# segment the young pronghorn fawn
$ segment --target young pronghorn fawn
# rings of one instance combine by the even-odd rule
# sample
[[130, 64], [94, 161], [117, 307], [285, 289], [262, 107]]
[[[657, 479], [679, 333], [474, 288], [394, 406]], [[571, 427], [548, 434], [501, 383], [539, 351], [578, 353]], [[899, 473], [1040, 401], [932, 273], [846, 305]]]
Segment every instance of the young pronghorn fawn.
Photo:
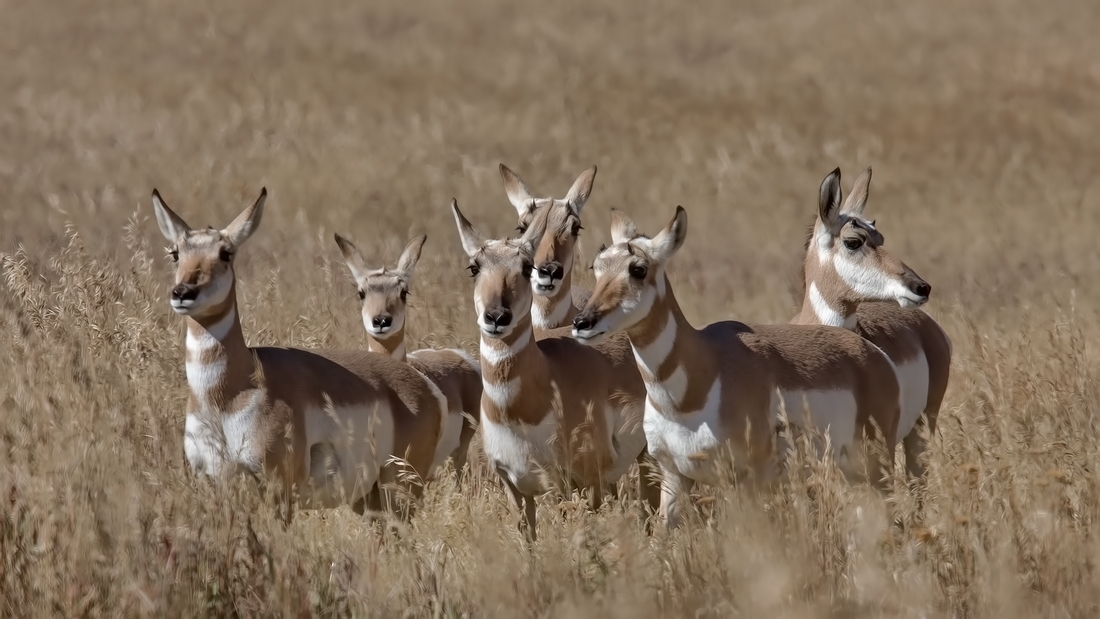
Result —
[[[499, 168], [508, 199], [516, 209], [519, 218], [517, 230], [524, 233], [539, 211], [546, 210], [547, 228], [536, 248], [531, 276], [531, 284], [534, 295], [532, 305], [532, 321], [537, 338], [559, 335], [570, 331], [572, 319], [584, 305], [591, 291], [572, 287], [572, 272], [576, 243], [582, 228], [580, 214], [592, 191], [597, 168], [593, 166], [581, 173], [562, 199], [533, 197], [530, 190], [518, 175], [502, 163]], [[607, 357], [619, 372], [637, 374], [637, 365], [624, 332], [610, 335], [596, 348]], [[652, 465], [644, 451], [638, 460], [640, 467], [639, 474], [644, 482], [643, 499], [655, 510], [659, 501], [659, 489]], [[615, 485], [608, 489], [614, 497], [617, 493]]]
[[626, 331], [647, 389], [644, 425], [649, 452], [659, 463], [663, 477], [661, 513], [668, 528], [679, 525], [678, 495], [688, 493], [695, 483], [713, 483], [719, 479], [717, 461], [732, 454], [735, 473], [750, 473], [751, 481], [767, 481], [775, 477], [776, 451], [774, 435], [780, 421], [781, 402], [792, 424], [801, 425], [808, 410], [814, 425], [827, 431], [841, 468], [853, 475], [861, 462], [871, 466], [873, 483], [885, 474], [877, 458], [867, 459], [862, 439], [881, 436], [887, 448], [893, 447], [899, 411], [899, 389], [893, 364], [876, 346], [850, 332], [834, 327], [781, 325], [753, 326], [731, 321], [713, 323], [698, 331], [684, 318], [666, 276], [666, 265], [683, 243], [687, 229], [687, 213], [679, 206], [673, 220], [653, 239], [639, 234], [633, 222], [620, 212], [612, 210], [612, 246], [601, 250], [594, 263], [596, 283], [584, 310], [574, 318], [574, 336], [581, 342], [595, 344], [612, 332]]
[[[921, 457], [926, 448], [926, 437], [934, 433], [938, 413], [948, 384], [952, 351], [950, 340], [938, 323], [924, 312], [915, 309], [928, 301], [931, 287], [904, 263], [889, 253], [874, 221], [862, 217], [868, 198], [871, 168], [858, 177], [847, 199], [842, 202], [841, 173], [838, 167], [823, 180], [820, 191], [818, 216], [807, 240], [804, 267], [805, 295], [801, 312], [791, 321], [796, 324], [832, 325], [852, 330], [881, 348], [896, 364], [903, 395], [898, 435], [903, 445], [907, 472], [914, 477], [923, 477], [924, 467]], [[926, 423], [928, 435], [924, 434], [922, 426]]]
[[479, 413], [482, 393], [482, 381], [478, 364], [464, 351], [457, 349], [422, 349], [407, 353], [404, 336], [409, 288], [426, 236], [418, 236], [409, 242], [396, 263], [396, 268], [370, 268], [357, 247], [349, 240], [336, 233], [334, 238], [356, 283], [361, 305], [362, 321], [368, 336], [368, 350], [391, 356], [396, 360], [409, 363], [435, 383], [447, 399], [448, 412], [432, 469], [432, 476], [448, 457], [452, 459], [460, 481], [467, 458], [470, 441], [476, 431], [476, 420]]
[[[532, 325], [531, 275], [535, 250], [546, 226], [546, 210], [539, 214], [519, 239], [487, 240], [466, 220], [453, 199], [451, 206], [474, 281], [474, 304], [479, 331], [483, 390], [480, 425], [484, 449], [491, 467], [501, 478], [521, 516], [520, 527], [532, 541], [536, 538], [536, 496], [549, 490], [546, 472], [563, 473], [570, 484], [589, 491], [590, 506], [595, 510], [601, 504], [604, 486], [621, 478], [644, 451], [645, 440], [641, 425], [645, 388], [637, 372], [621, 372], [597, 349], [583, 346], [564, 334], [536, 340]], [[642, 477], [642, 496], [649, 498], [644, 484], [650, 480]]]
[[589, 292], [572, 286], [572, 271], [576, 242], [582, 229], [580, 217], [582, 209], [591, 193], [597, 169], [594, 165], [579, 176], [563, 199], [535, 198], [519, 176], [502, 163], [499, 168], [507, 197], [518, 213], [518, 231], [524, 232], [540, 210], [548, 210], [546, 232], [536, 248], [531, 276], [532, 289], [535, 294], [531, 314], [535, 330], [545, 331], [568, 326], [584, 304]]
[[361, 514], [368, 499], [384, 503], [383, 508], [397, 509], [388, 482], [404, 485], [392, 456], [404, 458], [418, 470], [428, 470], [442, 420], [442, 395], [424, 377], [405, 364], [363, 351], [313, 351], [271, 347], [251, 348], [245, 343], [236, 302], [235, 255], [260, 224], [267, 190], [225, 229], [193, 229], [167, 206], [155, 189], [151, 198], [160, 231], [171, 244], [170, 255], [177, 264], [170, 303], [173, 310], [186, 318], [185, 367], [190, 394], [187, 408], [184, 443], [185, 456], [194, 472], [210, 475], [237, 472], [268, 476], [279, 482], [278, 493], [285, 502], [289, 519], [292, 495], [297, 490], [302, 508], [332, 507], [347, 501]]

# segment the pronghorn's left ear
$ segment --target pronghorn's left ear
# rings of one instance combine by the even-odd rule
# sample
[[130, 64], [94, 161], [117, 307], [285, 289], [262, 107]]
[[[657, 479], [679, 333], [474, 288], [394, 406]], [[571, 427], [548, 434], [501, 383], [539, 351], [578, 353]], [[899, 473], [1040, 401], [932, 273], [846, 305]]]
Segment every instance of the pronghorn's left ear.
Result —
[[514, 207], [521, 218], [534, 208], [535, 199], [528, 188], [519, 176], [501, 162], [499, 169], [507, 196], [510, 202]]
[[349, 240], [334, 232], [334, 239], [339, 248], [347, 266], [351, 272], [354, 279], [359, 280], [365, 277], [369, 271], [367, 264], [361, 253], [355, 245]]
[[536, 212], [535, 217], [519, 240], [524, 250], [533, 255], [546, 231], [550, 209], [545, 208]]
[[407, 280], [411, 277], [412, 273], [421, 255], [422, 248], [426, 240], [426, 235], [421, 235], [414, 238], [407, 244], [400, 257], [397, 264], [397, 270], [403, 274]]
[[179, 242], [185, 233], [191, 230], [190, 226], [168, 207], [162, 199], [158, 190], [154, 188], [152, 195], [154, 210], [158, 225], [164, 237], [173, 244]]
[[667, 262], [682, 245], [686, 237], [687, 229], [687, 217], [686, 210], [681, 206], [677, 206], [676, 213], [671, 222], [653, 238], [646, 241], [647, 251], [651, 258], [660, 263]]
[[853, 217], [862, 218], [869, 194], [869, 187], [872, 171], [869, 166], [857, 179], [851, 191], [847, 197], [841, 209], [842, 213]]
[[577, 178], [564, 199], [569, 205], [574, 215], [579, 216], [584, 205], [591, 193], [593, 188], [594, 180], [597, 170], [596, 166], [593, 166], [586, 170]]
[[259, 225], [262, 217], [264, 204], [267, 196], [266, 187], [264, 187], [255, 203], [246, 209], [223, 230], [222, 234], [229, 238], [234, 247], [239, 247], [255, 232]]
[[842, 197], [842, 191], [840, 182], [841, 178], [840, 168], [836, 167], [821, 183], [819, 195], [819, 217], [823, 224], [833, 229], [839, 217]]
[[611, 208], [611, 222], [610, 229], [613, 244], [623, 243], [639, 236], [637, 227], [633, 221], [622, 211], [616, 208]]
[[461, 212], [458, 207], [456, 199], [452, 198], [450, 206], [459, 232], [464, 251], [471, 257], [475, 255], [481, 250], [485, 243], [485, 237], [478, 231], [477, 231]]

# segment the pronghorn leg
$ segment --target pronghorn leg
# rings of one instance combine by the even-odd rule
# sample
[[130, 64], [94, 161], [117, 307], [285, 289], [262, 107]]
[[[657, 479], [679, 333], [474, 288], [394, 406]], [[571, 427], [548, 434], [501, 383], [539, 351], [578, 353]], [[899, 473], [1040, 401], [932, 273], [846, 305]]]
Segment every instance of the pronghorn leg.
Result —
[[464, 477], [466, 465], [468, 461], [469, 446], [472, 439], [477, 431], [477, 427], [473, 420], [477, 418], [478, 410], [473, 413], [466, 412], [462, 414], [462, 428], [460, 434], [460, 443], [457, 449], [452, 455], [454, 466], [456, 473], [456, 482], [460, 486]]
[[662, 498], [661, 477], [660, 470], [649, 455], [647, 449], [643, 449], [637, 458], [639, 469], [638, 487], [639, 491], [639, 496], [642, 502], [642, 510], [647, 535], [652, 533], [651, 516], [660, 512]]
[[926, 424], [926, 417], [922, 415], [910, 432], [903, 440], [903, 446], [905, 457], [905, 461], [907, 472], [909, 476], [918, 479], [923, 478], [926, 470], [924, 464], [921, 459], [927, 448], [927, 441], [924, 435]]
[[508, 491], [508, 495], [514, 507], [520, 515], [518, 526], [519, 532], [524, 533], [529, 543], [537, 540], [536, 525], [536, 508], [534, 497], [525, 495], [513, 484], [504, 471], [497, 469], [498, 475]]
[[683, 475], [679, 471], [662, 464], [660, 468], [662, 479], [660, 505], [660, 511], [667, 529], [671, 530], [677, 528], [680, 523], [680, 517], [681, 501], [687, 499], [690, 492], [694, 485], [695, 481]]

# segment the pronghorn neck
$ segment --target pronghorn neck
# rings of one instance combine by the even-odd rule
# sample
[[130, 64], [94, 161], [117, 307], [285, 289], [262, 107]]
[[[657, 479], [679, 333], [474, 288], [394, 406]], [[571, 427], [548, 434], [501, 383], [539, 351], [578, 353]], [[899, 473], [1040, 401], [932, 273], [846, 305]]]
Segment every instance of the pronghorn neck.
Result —
[[664, 274], [660, 274], [657, 294], [649, 313], [627, 331], [641, 375], [646, 384], [649, 403], [665, 415], [695, 412], [712, 405], [711, 392], [717, 387], [718, 369], [711, 359], [701, 335], [686, 319]]
[[824, 325], [844, 328], [852, 331], [856, 326], [856, 312], [858, 304], [846, 301], [830, 293], [830, 286], [819, 286], [816, 281], [812, 280], [807, 283], [802, 310], [793, 322], [797, 324]]
[[521, 319], [511, 334], [507, 338], [494, 339], [481, 336], [480, 345], [480, 353], [483, 377], [487, 380], [493, 377], [497, 382], [511, 380], [520, 376], [531, 368], [531, 361], [542, 360], [542, 356], [534, 342], [533, 329], [530, 314]]
[[204, 409], [221, 410], [240, 392], [252, 387], [252, 379], [255, 369], [255, 361], [244, 339], [235, 302], [232, 293], [227, 307], [213, 316], [198, 318], [186, 317], [187, 332], [185, 343], [185, 366], [189, 388], [193, 399]]
[[396, 360], [403, 362], [407, 360], [407, 353], [404, 338], [403, 326], [395, 333], [391, 334], [385, 339], [379, 339], [372, 335], [368, 334], [368, 350], [374, 352], [390, 356]]
[[566, 272], [555, 294], [546, 296], [534, 295], [531, 312], [534, 327], [546, 330], [553, 329], [568, 325], [573, 317], [579, 312], [578, 308], [574, 307], [571, 292], [571, 270]]

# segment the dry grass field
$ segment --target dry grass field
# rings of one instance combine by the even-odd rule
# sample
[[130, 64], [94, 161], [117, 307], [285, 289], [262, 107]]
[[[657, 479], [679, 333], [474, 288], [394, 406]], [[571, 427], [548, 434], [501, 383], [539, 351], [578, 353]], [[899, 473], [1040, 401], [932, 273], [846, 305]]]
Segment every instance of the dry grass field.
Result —
[[[1100, 611], [1100, 350], [1100, 138], [1100, 5], [1094, 2], [782, 0], [513, 3], [501, 1], [135, 2], [0, 0], [0, 360], [0, 616], [865, 617], [1095, 617]], [[154, 186], [192, 226], [225, 226], [265, 185], [270, 194], [262, 227], [240, 254], [238, 291], [245, 336], [252, 345], [365, 346], [355, 290], [332, 240], [333, 231], [349, 236], [375, 261], [393, 261], [412, 234], [429, 234], [412, 293], [410, 336], [416, 345], [477, 347], [466, 262], [447, 205], [450, 197], [489, 235], [510, 234], [516, 222], [496, 170], [505, 161], [539, 193], [561, 196], [584, 167], [600, 166], [582, 235], [579, 277], [608, 235], [608, 208], [621, 207], [652, 233], [682, 204], [690, 216], [688, 237], [669, 274], [689, 317], [697, 325], [721, 319], [785, 323], [798, 310], [802, 243], [824, 174], [841, 165], [847, 188], [863, 166], [875, 167], [869, 209], [893, 250], [934, 286], [927, 311], [939, 319], [955, 343], [953, 374], [922, 490], [897, 479], [887, 498], [840, 481], [834, 467], [803, 459], [795, 476], [759, 498], [732, 487], [700, 490], [700, 513], [677, 531], [646, 536], [629, 495], [593, 514], [575, 500], [540, 506], [539, 542], [526, 549], [503, 491], [479, 459], [460, 489], [451, 482], [432, 483], [416, 519], [394, 532], [365, 522], [347, 509], [302, 513], [286, 528], [247, 481], [219, 487], [189, 475], [182, 449], [184, 410], [183, 323], [167, 306], [172, 273], [148, 198]]]

